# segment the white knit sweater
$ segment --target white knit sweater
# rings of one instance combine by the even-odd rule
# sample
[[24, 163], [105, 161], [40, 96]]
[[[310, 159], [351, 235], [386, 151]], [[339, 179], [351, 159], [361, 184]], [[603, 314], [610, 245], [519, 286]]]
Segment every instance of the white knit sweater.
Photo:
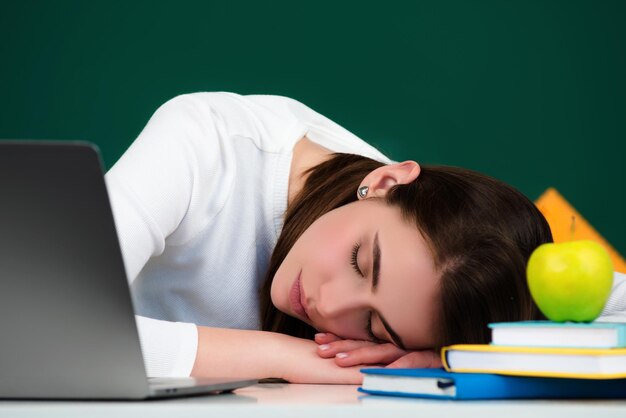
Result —
[[285, 97], [264, 95], [243, 96], [231, 93], [217, 92], [192, 94], [176, 97], [159, 108], [136, 140], [106, 175], [106, 179], [128, 277], [130, 281], [147, 372], [149, 376], [188, 376], [194, 363], [197, 347], [197, 325], [245, 329], [259, 329], [258, 292], [283, 223], [283, 216], [287, 203], [288, 183], [293, 147], [305, 134], [310, 139], [333, 151], [360, 154], [387, 163], [391, 161], [374, 148], [340, 126], [297, 101]]

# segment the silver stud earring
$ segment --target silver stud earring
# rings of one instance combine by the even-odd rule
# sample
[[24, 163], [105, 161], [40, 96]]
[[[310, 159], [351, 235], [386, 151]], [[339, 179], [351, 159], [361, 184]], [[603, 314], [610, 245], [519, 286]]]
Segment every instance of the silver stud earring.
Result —
[[358, 194], [359, 198], [365, 198], [368, 192], [369, 188], [368, 186], [362, 186], [358, 188]]

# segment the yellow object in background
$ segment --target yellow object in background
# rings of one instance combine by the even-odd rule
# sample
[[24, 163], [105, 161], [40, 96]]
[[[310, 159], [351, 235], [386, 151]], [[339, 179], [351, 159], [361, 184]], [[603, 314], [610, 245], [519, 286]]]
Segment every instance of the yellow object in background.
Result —
[[590, 239], [599, 243], [608, 251], [614, 266], [615, 271], [622, 273], [626, 273], [626, 261], [563, 197], [555, 188], [549, 188], [534, 202], [549, 223], [553, 237], [555, 243], [567, 241]]

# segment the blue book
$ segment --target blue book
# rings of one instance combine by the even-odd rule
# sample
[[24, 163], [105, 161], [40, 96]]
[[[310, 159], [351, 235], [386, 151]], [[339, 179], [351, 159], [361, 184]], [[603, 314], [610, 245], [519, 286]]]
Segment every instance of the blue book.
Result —
[[587, 323], [540, 321], [521, 321], [517, 322], [505, 322], [488, 324], [492, 331], [492, 344], [496, 345], [511, 346], [542, 347], [603, 348], [626, 348], [626, 323], [595, 322]]
[[511, 376], [477, 373], [458, 373], [448, 372], [443, 369], [414, 369], [369, 368], [360, 370], [365, 374], [363, 383], [358, 391], [373, 395], [378, 395], [456, 400], [501, 399], [541, 399], [626, 398], [626, 379], [579, 379]]

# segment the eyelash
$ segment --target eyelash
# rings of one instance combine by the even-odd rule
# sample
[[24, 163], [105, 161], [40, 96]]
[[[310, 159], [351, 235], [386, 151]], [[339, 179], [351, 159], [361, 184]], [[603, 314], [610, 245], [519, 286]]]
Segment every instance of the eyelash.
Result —
[[[357, 262], [357, 258], [358, 252], [360, 248], [360, 244], [358, 243], [352, 248], [351, 264], [356, 272], [361, 276], [364, 277], [363, 273], [360, 270]], [[371, 341], [377, 342], [381, 340], [375, 336], [372, 329], [372, 311], [369, 311], [368, 316], [367, 322], [365, 328], [367, 334]]]
[[357, 261], [357, 257], [360, 246], [359, 242], [353, 247], [351, 259], [351, 264], [356, 272], [363, 277], [363, 273], [360, 270]]

